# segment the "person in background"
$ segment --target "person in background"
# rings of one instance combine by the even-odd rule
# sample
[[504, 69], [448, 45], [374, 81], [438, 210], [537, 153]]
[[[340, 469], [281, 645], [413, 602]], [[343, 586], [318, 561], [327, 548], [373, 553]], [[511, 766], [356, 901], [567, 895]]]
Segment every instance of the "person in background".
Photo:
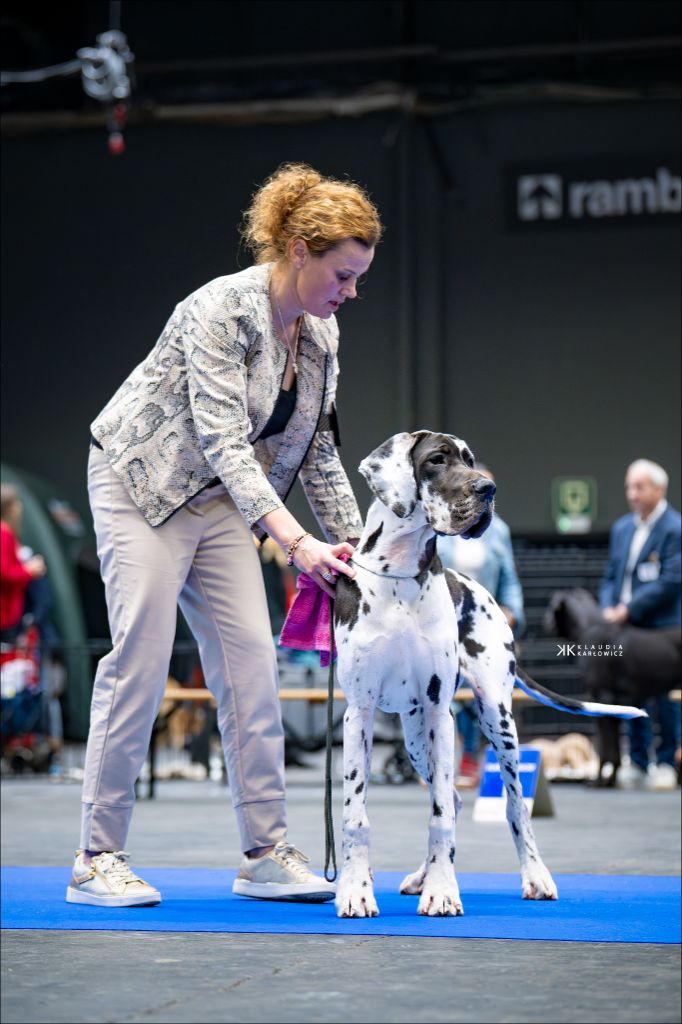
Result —
[[[681, 514], [669, 505], [666, 499], [669, 480], [667, 472], [655, 462], [639, 458], [628, 467], [625, 480], [625, 493], [630, 512], [616, 521], [611, 530], [609, 556], [600, 587], [599, 598], [604, 620], [609, 623], [628, 624], [652, 630], [679, 627], [681, 623]], [[653, 751], [651, 718], [634, 719], [629, 722], [630, 764], [619, 768], [617, 782], [622, 788], [674, 789], [678, 781], [675, 758], [680, 739], [679, 707], [664, 694], [645, 703], [648, 713], [658, 718], [659, 738], [657, 750]]]
[[24, 561], [20, 556], [20, 537], [22, 513], [22, 504], [18, 491], [13, 485], [3, 484], [0, 487], [0, 634], [3, 642], [10, 643], [15, 641], [19, 635], [26, 606], [26, 590], [33, 581], [46, 575], [46, 563], [41, 555], [32, 555]]
[[[490, 525], [479, 539], [466, 539], [456, 536], [443, 536], [438, 538], [438, 549], [443, 565], [461, 572], [483, 585], [502, 608], [516, 639], [522, 634], [525, 624], [523, 594], [516, 567], [509, 526], [495, 512]], [[479, 761], [480, 731], [474, 706], [472, 701], [456, 712], [457, 728], [462, 738], [463, 751], [456, 786], [463, 788], [478, 786], [480, 776]], [[476, 469], [494, 482], [493, 473], [483, 463], [476, 463]]]

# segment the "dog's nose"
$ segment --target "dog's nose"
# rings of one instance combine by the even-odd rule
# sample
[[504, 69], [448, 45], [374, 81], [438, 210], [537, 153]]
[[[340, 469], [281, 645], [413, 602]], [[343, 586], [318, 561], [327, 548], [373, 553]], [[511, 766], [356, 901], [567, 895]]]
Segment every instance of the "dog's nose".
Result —
[[496, 487], [495, 483], [486, 477], [482, 476], [474, 483], [474, 490], [478, 496], [491, 501], [496, 491]]

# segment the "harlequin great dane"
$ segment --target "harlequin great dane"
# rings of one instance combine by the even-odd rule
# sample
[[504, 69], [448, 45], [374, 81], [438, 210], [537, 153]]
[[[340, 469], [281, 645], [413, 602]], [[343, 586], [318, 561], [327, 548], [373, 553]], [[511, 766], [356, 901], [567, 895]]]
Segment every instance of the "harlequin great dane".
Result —
[[573, 701], [548, 692], [516, 668], [513, 637], [503, 613], [485, 589], [461, 573], [443, 569], [436, 551], [436, 534], [480, 537], [491, 521], [495, 485], [475, 470], [472, 453], [464, 441], [451, 435], [422, 430], [394, 435], [365, 459], [359, 467], [375, 496], [351, 564], [358, 570], [355, 578], [338, 577], [335, 616], [339, 682], [349, 703], [344, 717], [343, 862], [336, 895], [337, 914], [342, 917], [372, 917], [378, 914], [372, 883], [366, 798], [370, 771], [374, 710], [400, 713], [411, 763], [430, 788], [430, 807], [427, 856], [420, 868], [401, 882], [400, 893], [419, 894], [418, 913], [431, 916], [463, 914], [454, 868], [456, 812], [462, 804], [454, 788], [454, 725], [449, 706], [460, 683], [466, 678], [474, 690], [481, 728], [495, 750], [507, 794], [507, 817], [521, 865], [522, 895], [528, 899], [557, 899], [557, 888], [538, 851], [520, 785], [517, 734], [511, 711], [511, 694], [515, 684], [541, 702], [572, 713], [630, 718], [644, 715], [639, 708]]

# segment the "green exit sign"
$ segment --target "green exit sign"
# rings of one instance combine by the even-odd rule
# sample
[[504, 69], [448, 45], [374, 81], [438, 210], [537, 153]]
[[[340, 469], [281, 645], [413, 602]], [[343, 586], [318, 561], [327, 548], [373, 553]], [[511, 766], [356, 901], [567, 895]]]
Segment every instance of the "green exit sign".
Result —
[[590, 531], [597, 512], [597, 484], [593, 477], [563, 476], [554, 478], [552, 482], [552, 514], [557, 530], [561, 533], [586, 533]]

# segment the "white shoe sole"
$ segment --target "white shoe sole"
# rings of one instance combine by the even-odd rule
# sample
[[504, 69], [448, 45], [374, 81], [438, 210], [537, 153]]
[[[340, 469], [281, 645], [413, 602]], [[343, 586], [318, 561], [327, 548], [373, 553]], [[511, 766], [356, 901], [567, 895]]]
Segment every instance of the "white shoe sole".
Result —
[[[335, 886], [322, 880], [318, 883], [281, 884], [275, 883], [257, 883], [237, 878], [233, 885], [233, 894], [259, 899], [293, 902], [321, 903], [335, 899]], [[330, 885], [329, 889], [320, 887]]]
[[70, 903], [107, 907], [153, 906], [162, 903], [162, 896], [154, 889], [150, 895], [126, 896], [103, 896], [76, 889], [70, 886], [66, 890], [66, 901]]

